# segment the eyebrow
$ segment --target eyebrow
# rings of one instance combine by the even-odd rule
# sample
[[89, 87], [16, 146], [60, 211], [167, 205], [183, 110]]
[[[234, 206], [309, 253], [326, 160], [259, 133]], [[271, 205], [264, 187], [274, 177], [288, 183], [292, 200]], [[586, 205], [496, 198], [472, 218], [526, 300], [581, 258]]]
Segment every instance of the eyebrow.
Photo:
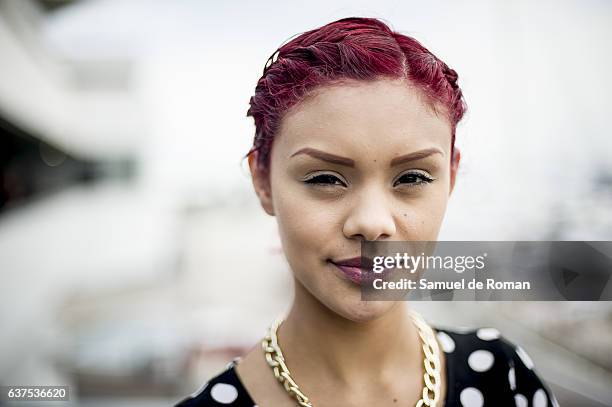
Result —
[[[335, 164], [346, 166], [351, 168], [355, 166], [354, 160], [312, 148], [307, 147], [299, 150], [291, 155], [290, 158], [301, 154], [305, 154], [317, 159]], [[416, 161], [427, 157], [436, 154], [444, 155], [442, 151], [436, 148], [429, 148], [421, 150], [397, 157], [391, 160], [390, 167], [393, 167], [407, 162]]]
[[344, 157], [336, 155], [319, 150], [312, 148], [307, 147], [299, 150], [290, 156], [291, 157], [301, 154], [305, 154], [318, 159], [328, 162], [354, 168], [355, 164], [354, 160]]
[[435, 154], [439, 154], [444, 155], [442, 151], [437, 148], [428, 148], [397, 157], [391, 160], [390, 167], [393, 167], [407, 162], [416, 161], [427, 157]]

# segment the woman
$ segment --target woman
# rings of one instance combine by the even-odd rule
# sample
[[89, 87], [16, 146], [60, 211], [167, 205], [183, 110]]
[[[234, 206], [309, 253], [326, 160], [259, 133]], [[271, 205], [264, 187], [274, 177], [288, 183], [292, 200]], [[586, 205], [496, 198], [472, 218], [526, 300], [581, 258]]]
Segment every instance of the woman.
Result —
[[391, 31], [381, 20], [363, 18], [346, 18], [305, 33], [286, 43], [269, 59], [251, 101], [248, 115], [253, 117], [257, 128], [253, 147], [248, 156], [254, 187], [264, 211], [276, 217], [283, 248], [294, 277], [294, 300], [286, 318], [273, 324], [267, 337], [242, 358], [238, 358], [178, 406], [400, 406], [556, 406], [553, 395], [539, 379], [527, 354], [503, 338], [492, 328], [463, 332], [431, 327], [401, 302], [361, 300], [359, 261], [361, 240], [436, 241], [460, 162], [460, 152], [455, 146], [455, 128], [466, 110], [455, 72], [412, 38]]

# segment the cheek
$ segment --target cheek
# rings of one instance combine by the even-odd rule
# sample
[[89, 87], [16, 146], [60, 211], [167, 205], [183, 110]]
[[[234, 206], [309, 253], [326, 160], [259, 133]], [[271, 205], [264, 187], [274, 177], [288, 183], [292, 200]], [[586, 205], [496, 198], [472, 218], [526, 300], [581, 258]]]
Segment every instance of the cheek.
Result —
[[445, 214], [448, 200], [448, 193], [446, 188], [437, 187], [432, 189], [426, 194], [417, 199], [408, 201], [402, 201], [399, 206], [400, 215], [398, 220], [402, 236], [400, 240], [419, 240], [423, 241], [430, 240], [436, 240], [440, 228]]
[[301, 185], [292, 180], [281, 179], [273, 186], [275, 211], [279, 230], [285, 253], [290, 261], [294, 255], [301, 256], [300, 263], [308, 259], [303, 258], [305, 253], [321, 252], [321, 245], [330, 240], [338, 224], [337, 217], [329, 205], [318, 201], [308, 199]]
[[341, 282], [332, 272], [332, 266], [325, 261], [330, 255], [329, 247], [339, 239], [337, 218], [333, 213], [329, 203], [322, 202], [309, 199], [301, 186], [294, 181], [286, 183], [280, 183], [276, 187], [285, 186], [281, 194], [277, 194], [274, 198], [275, 212], [280, 237], [285, 257], [296, 280], [309, 292], [321, 302], [341, 315], [350, 315], [349, 310], [342, 310], [342, 304], [337, 304], [336, 298], [345, 298], [341, 303], [358, 303], [360, 299], [360, 290], [352, 290], [347, 297], [346, 284]]

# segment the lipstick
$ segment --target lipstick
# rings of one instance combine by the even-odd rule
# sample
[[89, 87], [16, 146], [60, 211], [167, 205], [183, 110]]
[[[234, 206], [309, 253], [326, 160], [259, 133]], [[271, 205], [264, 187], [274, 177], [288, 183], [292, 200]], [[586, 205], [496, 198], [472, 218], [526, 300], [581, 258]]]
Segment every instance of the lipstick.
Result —
[[[358, 257], [334, 261], [328, 260], [341, 274], [345, 278], [359, 286], [379, 276], [372, 272], [369, 268], [372, 264], [371, 259]], [[362, 268], [362, 259], [364, 263]]]

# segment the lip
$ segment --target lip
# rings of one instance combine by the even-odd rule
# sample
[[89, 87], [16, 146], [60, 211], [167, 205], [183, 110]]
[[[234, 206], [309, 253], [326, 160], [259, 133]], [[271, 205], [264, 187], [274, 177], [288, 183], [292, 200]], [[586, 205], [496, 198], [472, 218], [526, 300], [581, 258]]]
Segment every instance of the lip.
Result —
[[[336, 261], [328, 260], [334, 267], [342, 273], [343, 277], [356, 284], [361, 285], [369, 281], [371, 281], [375, 278], [375, 274], [365, 270], [369, 270], [368, 266], [372, 264], [372, 259], [365, 257], [355, 257]], [[363, 268], [362, 265], [362, 259], [363, 261]]]

